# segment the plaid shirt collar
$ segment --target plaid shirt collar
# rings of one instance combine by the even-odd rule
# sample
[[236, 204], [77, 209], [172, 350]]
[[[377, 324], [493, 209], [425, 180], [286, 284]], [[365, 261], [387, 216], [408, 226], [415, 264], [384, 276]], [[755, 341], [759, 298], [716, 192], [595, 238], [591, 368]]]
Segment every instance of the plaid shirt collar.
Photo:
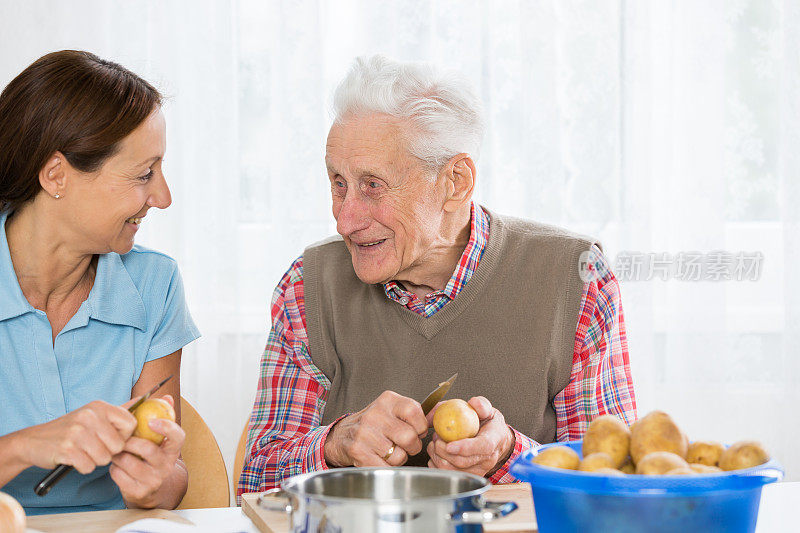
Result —
[[420, 301], [414, 294], [403, 289], [399, 282], [393, 281], [384, 284], [384, 290], [387, 297], [417, 313], [430, 316], [440, 309], [448, 302], [454, 299], [467, 283], [474, 273], [486, 247], [489, 231], [489, 218], [485, 211], [476, 203], [472, 202], [470, 216], [470, 238], [452, 275], [444, 289], [440, 291], [433, 291], [427, 295], [424, 302]]

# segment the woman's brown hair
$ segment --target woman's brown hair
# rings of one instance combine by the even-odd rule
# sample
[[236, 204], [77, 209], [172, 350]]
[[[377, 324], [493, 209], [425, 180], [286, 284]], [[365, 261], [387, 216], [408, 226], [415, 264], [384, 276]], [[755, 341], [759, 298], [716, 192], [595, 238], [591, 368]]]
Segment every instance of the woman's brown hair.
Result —
[[95, 172], [119, 147], [119, 142], [138, 127], [161, 104], [162, 96], [152, 85], [119, 64], [101, 59], [86, 51], [63, 50], [45, 55], [30, 65], [8, 84], [0, 95], [0, 211], [13, 210], [34, 198], [41, 189], [38, 177], [39, 171], [56, 151], [60, 151], [71, 165], [83, 172]]

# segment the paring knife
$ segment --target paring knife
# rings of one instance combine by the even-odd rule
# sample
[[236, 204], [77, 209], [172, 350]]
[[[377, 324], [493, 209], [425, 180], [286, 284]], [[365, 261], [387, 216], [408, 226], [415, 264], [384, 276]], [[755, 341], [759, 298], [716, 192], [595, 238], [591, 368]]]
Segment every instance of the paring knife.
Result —
[[[72, 465], [59, 464], [54, 468], [35, 486], [34, 491], [38, 496], [45, 496], [57, 482], [61, 480], [64, 476], [74, 468]], [[155, 386], [136, 402], [128, 408], [129, 412], [133, 412], [146, 400], [162, 386], [174, 376], [171, 375]]]
[[426, 397], [421, 404], [423, 412], [426, 415], [435, 407], [437, 403], [441, 401], [446, 394], [457, 377], [459, 373], [456, 373], [447, 380], [447, 381], [440, 383], [438, 387]]

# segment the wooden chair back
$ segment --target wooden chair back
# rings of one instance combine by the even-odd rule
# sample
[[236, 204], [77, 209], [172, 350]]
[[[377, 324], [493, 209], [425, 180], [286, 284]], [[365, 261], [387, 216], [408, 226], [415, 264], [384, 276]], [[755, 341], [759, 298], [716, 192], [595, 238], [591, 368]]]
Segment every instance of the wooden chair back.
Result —
[[177, 509], [190, 509], [228, 507], [230, 503], [230, 487], [224, 460], [216, 439], [210, 429], [196, 410], [185, 398], [181, 397], [181, 425], [187, 435], [182, 450], [182, 457], [188, 469], [188, 489]]
[[234, 462], [234, 469], [233, 486], [234, 494], [238, 493], [239, 481], [244, 461], [247, 436], [248, 423], [245, 423], [245, 425], [240, 436], [236, 451]]

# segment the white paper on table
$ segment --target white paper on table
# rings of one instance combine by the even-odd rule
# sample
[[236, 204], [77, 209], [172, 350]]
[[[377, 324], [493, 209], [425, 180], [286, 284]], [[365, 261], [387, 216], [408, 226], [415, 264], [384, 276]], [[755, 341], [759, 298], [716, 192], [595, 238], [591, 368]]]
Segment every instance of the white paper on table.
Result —
[[147, 519], [141, 519], [127, 524], [116, 531], [116, 533], [247, 533], [242, 530], [237, 528], [231, 529], [220, 529], [219, 525], [214, 524], [214, 527], [207, 527], [196, 525], [179, 523], [170, 520], [149, 518]]

